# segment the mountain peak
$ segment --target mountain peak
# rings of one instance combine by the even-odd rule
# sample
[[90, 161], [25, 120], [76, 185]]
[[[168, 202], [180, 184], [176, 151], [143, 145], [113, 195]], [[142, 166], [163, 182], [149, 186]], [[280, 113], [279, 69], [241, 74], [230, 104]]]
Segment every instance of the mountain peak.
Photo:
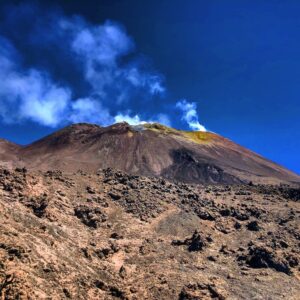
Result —
[[110, 167], [134, 174], [150, 176], [161, 176], [174, 181], [180, 181], [190, 183], [227, 183], [227, 184], [251, 181], [261, 183], [300, 182], [299, 176], [272, 162], [240, 146], [229, 140], [211, 132], [191, 131], [178, 130], [158, 123], [145, 123], [137, 125], [130, 125], [124, 121], [106, 127], [102, 127], [94, 124], [80, 123], [68, 126], [25, 147], [19, 148], [0, 146], [0, 162], [10, 160], [10, 165], [25, 165], [29, 168], [38, 170], [59, 169], [70, 172], [80, 169], [93, 173], [99, 169]]

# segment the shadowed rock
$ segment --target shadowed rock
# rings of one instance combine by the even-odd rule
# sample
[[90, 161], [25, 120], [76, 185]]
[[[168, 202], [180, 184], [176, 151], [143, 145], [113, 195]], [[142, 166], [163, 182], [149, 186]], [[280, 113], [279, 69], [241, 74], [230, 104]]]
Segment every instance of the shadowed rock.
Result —
[[184, 245], [188, 246], [188, 251], [192, 252], [196, 251], [200, 251], [206, 246], [206, 242], [205, 241], [198, 231], [196, 230], [193, 234], [191, 238], [188, 238], [183, 241], [178, 240], [174, 240], [172, 241], [172, 245], [177, 246]]

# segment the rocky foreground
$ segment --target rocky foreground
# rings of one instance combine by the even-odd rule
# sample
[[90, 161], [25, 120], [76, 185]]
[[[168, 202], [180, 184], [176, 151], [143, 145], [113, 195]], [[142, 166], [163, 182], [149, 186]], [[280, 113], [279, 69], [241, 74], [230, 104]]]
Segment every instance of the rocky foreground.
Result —
[[300, 291], [300, 190], [286, 186], [246, 185], [223, 185], [207, 186], [170, 183], [164, 179], [134, 176], [108, 169], [91, 174], [80, 172], [66, 174], [59, 171], [29, 172], [25, 169], [0, 169], [0, 299], [197, 299], [299, 299]]

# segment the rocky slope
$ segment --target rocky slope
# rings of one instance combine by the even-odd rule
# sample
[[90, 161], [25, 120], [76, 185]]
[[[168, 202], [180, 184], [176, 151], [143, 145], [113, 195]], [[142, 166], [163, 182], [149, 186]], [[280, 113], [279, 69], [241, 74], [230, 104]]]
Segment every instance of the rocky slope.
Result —
[[10, 168], [18, 163], [19, 158], [18, 157], [18, 152], [21, 148], [21, 147], [15, 144], [3, 139], [0, 139], [0, 166], [4, 167], [2, 166], [10, 167]]
[[16, 165], [23, 166], [36, 170], [58, 169], [73, 172], [79, 169], [89, 172], [94, 172], [102, 168], [112, 167], [133, 174], [149, 176], [161, 176], [170, 180], [191, 183], [224, 183], [229, 184], [253, 181], [263, 183], [300, 182], [299, 176], [268, 160], [216, 134], [208, 132], [194, 132], [180, 131], [157, 124], [147, 124], [136, 126], [131, 126], [126, 123], [120, 123], [107, 127], [101, 127], [89, 124], [78, 124], [67, 127], [30, 145], [19, 149], [18, 158]]
[[63, 173], [59, 171], [33, 172], [22, 169], [10, 170], [1, 168], [0, 176], [0, 299], [221, 299], [299, 299], [300, 291], [299, 263], [300, 257], [299, 243], [300, 189], [285, 186], [249, 185], [201, 185], [175, 184], [160, 178], [135, 176], [108, 169], [92, 173], [79, 172]]

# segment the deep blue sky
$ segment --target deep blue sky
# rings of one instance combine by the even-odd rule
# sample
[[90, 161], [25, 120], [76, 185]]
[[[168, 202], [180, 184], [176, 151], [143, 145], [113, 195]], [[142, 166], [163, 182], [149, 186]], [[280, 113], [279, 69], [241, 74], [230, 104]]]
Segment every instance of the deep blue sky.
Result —
[[[143, 55], [152, 67], [164, 76], [164, 81], [167, 91], [163, 97], [146, 105], [130, 103], [132, 110], [138, 113], [142, 110], [161, 111], [161, 107], [174, 103], [183, 98], [196, 102], [200, 121], [210, 130], [214, 131], [296, 172], [300, 174], [300, 55], [300, 1], [253, 0], [249, 1], [231, 0], [224, 1], [196, 0], [184, 1], [174, 0], [162, 1], [121, 0], [97, 1], [61, 1], [57, 0], [47, 1], [39, 1], [46, 10], [54, 5], [67, 16], [78, 14], [93, 24], [102, 24], [108, 19], [121, 23], [136, 44], [136, 52]], [[57, 129], [40, 125], [35, 122], [25, 120], [18, 124], [5, 124], [0, 120], [0, 136], [19, 143], [28, 143]], [[43, 53], [27, 48], [25, 41], [18, 41], [17, 35], [22, 33], [19, 27], [9, 27], [0, 23], [1, 35], [11, 39], [24, 57], [28, 65]], [[174, 127], [187, 129], [176, 110], [170, 108], [168, 112]], [[68, 73], [68, 69], [59, 71], [52, 65], [50, 72], [61, 78]], [[77, 87], [82, 84], [75, 75], [68, 81]], [[0, 1], [2, 9], [6, 3], [17, 3], [21, 1]]]

